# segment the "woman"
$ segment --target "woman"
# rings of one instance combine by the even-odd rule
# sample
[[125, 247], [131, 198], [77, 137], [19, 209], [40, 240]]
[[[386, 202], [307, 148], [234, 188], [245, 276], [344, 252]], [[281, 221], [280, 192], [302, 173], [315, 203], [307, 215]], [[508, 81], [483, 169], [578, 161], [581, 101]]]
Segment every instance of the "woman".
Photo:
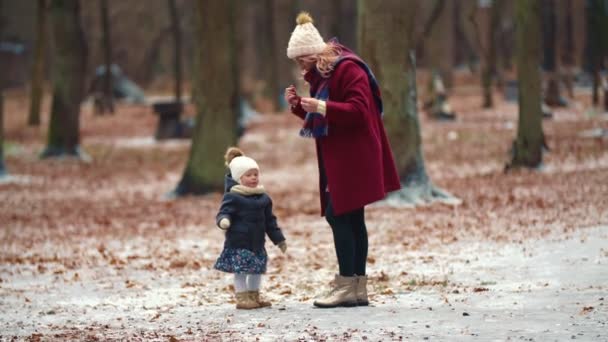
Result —
[[320, 178], [320, 188], [321, 214], [325, 216], [332, 229], [340, 273], [335, 278], [335, 285], [326, 297], [313, 302], [316, 307], [327, 307], [368, 305], [366, 267], [368, 243], [364, 214], [365, 205], [383, 199], [388, 192], [401, 189], [392, 154], [381, 119], [382, 105], [378, 85], [368, 66], [350, 50], [333, 40], [325, 43], [307, 13], [301, 13], [296, 20], [297, 24], [288, 43], [287, 56], [295, 61], [301, 69], [305, 79], [310, 85], [310, 97], [299, 97], [293, 85], [285, 89], [285, 100], [290, 104], [292, 113], [304, 119], [304, 126], [300, 132], [302, 136], [315, 138]]

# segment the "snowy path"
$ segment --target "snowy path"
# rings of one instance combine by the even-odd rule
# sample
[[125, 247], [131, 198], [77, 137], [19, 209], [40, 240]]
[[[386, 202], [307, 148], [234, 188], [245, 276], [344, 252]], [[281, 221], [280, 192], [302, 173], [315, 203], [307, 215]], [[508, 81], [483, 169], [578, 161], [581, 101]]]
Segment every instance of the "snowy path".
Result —
[[[110, 273], [99, 273], [97, 280], [53, 286], [50, 280], [54, 275], [11, 276], [11, 265], [0, 265], [0, 340], [33, 336], [51, 340], [55, 338], [148, 339], [166, 340], [172, 337], [182, 340], [299, 340], [418, 340], [481, 341], [524, 340], [547, 341], [560, 340], [608, 341], [608, 226], [582, 229], [565, 236], [514, 244], [483, 243], [462, 241], [424, 252], [426, 260], [411, 264], [411, 272], [435, 279], [443, 274], [445, 285], [419, 287], [414, 290], [378, 297], [373, 306], [348, 309], [313, 309], [310, 300], [305, 302], [291, 301], [276, 302], [272, 308], [253, 311], [236, 311], [231, 304], [204, 304], [203, 298], [197, 303], [187, 298], [181, 282], [154, 271], [133, 275], [134, 285], [117, 286]], [[414, 260], [422, 260], [414, 255], [407, 255]], [[139, 288], [135, 295], [129, 290]]]

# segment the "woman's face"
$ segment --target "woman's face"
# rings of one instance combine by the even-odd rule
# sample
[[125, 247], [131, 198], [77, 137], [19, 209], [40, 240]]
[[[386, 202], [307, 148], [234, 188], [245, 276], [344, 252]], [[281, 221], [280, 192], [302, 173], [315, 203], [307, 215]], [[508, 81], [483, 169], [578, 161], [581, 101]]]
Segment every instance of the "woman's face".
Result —
[[296, 57], [295, 60], [298, 65], [302, 71], [309, 71], [315, 66], [317, 59], [315, 55], [304, 55], [302, 56]]

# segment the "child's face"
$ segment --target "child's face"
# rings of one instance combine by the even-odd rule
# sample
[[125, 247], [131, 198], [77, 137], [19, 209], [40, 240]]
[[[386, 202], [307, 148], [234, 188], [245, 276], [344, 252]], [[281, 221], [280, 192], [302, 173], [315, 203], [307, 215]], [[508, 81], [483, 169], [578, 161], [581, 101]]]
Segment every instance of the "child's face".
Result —
[[254, 188], [258, 186], [259, 180], [259, 171], [256, 169], [250, 169], [242, 175], [240, 179], [241, 185]]

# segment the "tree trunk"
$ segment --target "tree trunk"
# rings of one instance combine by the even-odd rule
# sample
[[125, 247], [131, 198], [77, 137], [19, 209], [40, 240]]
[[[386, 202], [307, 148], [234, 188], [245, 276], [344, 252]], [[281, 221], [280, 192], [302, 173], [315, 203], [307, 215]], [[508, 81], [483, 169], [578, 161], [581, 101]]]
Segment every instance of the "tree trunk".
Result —
[[483, 108], [493, 108], [493, 80], [496, 76], [497, 70], [496, 62], [497, 38], [497, 32], [500, 21], [503, 0], [494, 0], [489, 7], [479, 7], [481, 16], [483, 20], [482, 29], [476, 27], [477, 34], [481, 36], [480, 42], [482, 70], [481, 71], [481, 80], [483, 92]]
[[236, 123], [240, 113], [238, 98], [238, 77], [234, 12], [235, 8], [235, 1], [198, 0], [197, 5], [197, 42], [194, 70], [194, 93], [197, 110], [196, 124], [194, 129], [189, 159], [183, 177], [172, 195], [202, 194], [223, 189], [224, 170], [223, 155], [227, 147], [236, 144]]
[[574, 71], [577, 65], [575, 56], [576, 52], [574, 29], [574, 20], [575, 14], [572, 0], [557, 1], [556, 11], [557, 15], [556, 25], [557, 49], [558, 63], [560, 66], [559, 78], [563, 80], [564, 86], [570, 99], [574, 99], [574, 87], [575, 75]]
[[593, 105], [598, 106], [600, 103], [600, 87], [602, 87], [601, 71], [608, 56], [608, 2], [601, 0], [590, 0], [586, 2], [587, 8], [587, 46], [588, 62], [593, 81], [593, 92], [592, 99]]
[[265, 84], [265, 89], [264, 93], [265, 97], [269, 99], [272, 106], [272, 111], [276, 111], [280, 106], [280, 92], [278, 82], [278, 77], [275, 32], [275, 21], [273, 20], [274, 6], [274, 0], [265, 0], [263, 4], [263, 9], [262, 11], [266, 24], [261, 27], [265, 31], [260, 34], [258, 38], [260, 43], [259, 49], [260, 53], [260, 59], [263, 64], [262, 70], [264, 71], [262, 77]]
[[547, 84], [545, 94], [545, 103], [550, 106], [565, 106], [565, 100], [561, 98], [560, 92], [558, 72], [559, 66], [557, 52], [557, 38], [556, 33], [557, 29], [556, 24], [556, 3], [552, 0], [543, 0], [541, 5], [542, 17], [542, 39], [544, 58], [544, 69], [547, 74]]
[[[274, 1], [274, 11], [273, 16], [275, 37], [275, 51], [276, 65], [278, 76], [278, 92], [281, 93], [284, 88], [291, 84], [295, 84], [294, 71], [294, 63], [286, 57], [286, 49], [291, 33], [295, 26], [295, 20], [297, 13], [296, 8], [290, 1]], [[280, 109], [285, 109], [287, 106], [282, 96], [279, 95], [281, 105]]]
[[426, 172], [422, 152], [422, 143], [416, 103], [417, 102], [414, 52], [411, 52], [415, 45], [413, 33], [417, 5], [415, 0], [392, 0], [388, 1], [374, 0], [359, 0], [359, 16], [358, 23], [359, 45], [362, 56], [374, 71], [380, 84], [384, 107], [384, 120], [393, 151], [403, 189], [391, 195], [392, 200], [413, 205], [420, 204], [438, 199], [454, 199], [432, 185]]
[[605, 75], [603, 81], [603, 93], [604, 107], [604, 111], [607, 112], [608, 112], [608, 75]]
[[182, 88], [182, 62], [181, 49], [182, 51], [181, 36], [182, 36], [181, 32], [177, 6], [175, 0], [168, 0], [168, 3], [171, 20], [171, 28], [173, 36], [174, 44], [174, 86], [175, 102], [181, 102]]
[[37, 0], [37, 37], [32, 70], [31, 91], [31, 97], [30, 110], [28, 118], [28, 125], [32, 126], [36, 126], [40, 125], [40, 117], [41, 105], [43, 98], [43, 93], [44, 73], [46, 56], [47, 42], [47, 15], [46, 0]]
[[0, 178], [6, 175], [6, 171], [4, 163], [3, 144], [4, 146], [4, 112], [3, 95], [3, 91], [0, 87]]
[[106, 71], [103, 80], [103, 94], [100, 101], [100, 106], [98, 114], [102, 114], [108, 111], [114, 114], [113, 87], [112, 58], [111, 32], [109, 18], [108, 0], [100, 0], [100, 8], [102, 28], [102, 51], [104, 51], [104, 62]]
[[436, 23], [432, 28], [431, 33], [426, 45], [428, 48], [428, 54], [424, 54], [426, 58], [428, 56], [431, 68], [439, 71], [441, 78], [444, 82], [447, 89], [450, 89], [453, 85], [454, 53], [454, 0], [442, 0], [444, 4]]
[[519, 115], [517, 139], [513, 144], [513, 157], [509, 167], [527, 167], [532, 168], [540, 166], [542, 162], [543, 133], [542, 126], [541, 95], [541, 85], [539, 67], [541, 60], [541, 26], [541, 5], [540, 1], [517, 0], [516, 5], [517, 41], [517, 72], [519, 87]]
[[356, 51], [357, 50], [355, 33], [356, 35], [356, 29], [353, 27], [352, 18], [356, 17], [356, 3], [351, 0], [332, 0], [330, 3], [330, 13], [331, 23], [328, 36], [323, 38], [327, 40], [333, 37], [336, 37], [340, 43]]
[[65, 155], [81, 156], [79, 145], [79, 124], [80, 104], [84, 94], [84, 85], [86, 65], [86, 44], [80, 20], [80, 4], [78, 0], [54, 0], [50, 7], [53, 30], [54, 54], [52, 61], [53, 79], [53, 97], [47, 143], [47, 146], [41, 157], [51, 157]]

